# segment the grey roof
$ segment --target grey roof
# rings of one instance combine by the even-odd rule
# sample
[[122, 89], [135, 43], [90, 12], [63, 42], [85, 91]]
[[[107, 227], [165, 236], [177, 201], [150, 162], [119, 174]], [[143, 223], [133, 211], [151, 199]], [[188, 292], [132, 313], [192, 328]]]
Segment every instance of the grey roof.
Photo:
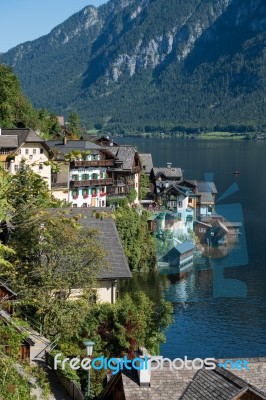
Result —
[[[98, 219], [92, 215], [93, 209], [78, 208], [76, 209], [69, 209], [69, 216], [77, 215], [81, 216], [78, 222], [88, 228], [96, 228], [99, 232], [98, 236], [100, 244], [106, 253], [105, 260], [108, 267], [101, 270], [98, 279], [124, 279], [131, 278], [132, 276], [124, 251], [121, 241], [119, 237], [115, 223], [113, 219], [109, 217], [106, 217], [102, 219]], [[56, 212], [61, 209], [53, 209], [52, 212]], [[103, 211], [103, 209], [98, 209], [98, 211]]]
[[187, 241], [185, 242], [184, 242], [174, 247], [174, 248], [179, 254], [183, 254], [194, 249], [194, 243]]
[[106, 147], [107, 150], [117, 157], [118, 160], [123, 161], [123, 164], [122, 169], [125, 170], [131, 170], [134, 166], [134, 160], [136, 152], [136, 150], [131, 146], [120, 146], [118, 147]]
[[208, 370], [205, 368], [200, 369], [196, 374], [184, 393], [180, 398], [180, 400], [220, 400], [231, 400], [245, 393], [252, 393], [256, 395], [261, 399], [266, 399], [266, 394], [252, 386], [229, 371], [217, 366], [215, 370]]
[[1, 136], [16, 136], [18, 141], [18, 148], [22, 143], [26, 142], [45, 143], [45, 142], [36, 132], [31, 129], [27, 128], [23, 128], [19, 129], [20, 128], [17, 128], [13, 129], [2, 129], [1, 132]]
[[143, 170], [146, 173], [150, 173], [153, 167], [152, 153], [147, 153], [145, 154], [139, 154]]
[[181, 395], [195, 374], [195, 370], [188, 370], [184, 368], [177, 371], [175, 370], [171, 371], [167, 364], [161, 369], [151, 371], [151, 383], [150, 387], [140, 387], [138, 375], [136, 370], [128, 371], [124, 370], [122, 374], [122, 380], [125, 400], [175, 400], [179, 399]]
[[[261, 369], [266, 367], [266, 358], [263, 363], [259, 357], [258, 359], [246, 359], [249, 360], [254, 360], [250, 365], [250, 370], [234, 370], [234, 374], [218, 366], [213, 370], [208, 370], [204, 367], [198, 371], [194, 369], [190, 369], [183, 368], [177, 371], [173, 369], [172, 372], [168, 364], [164, 364], [163, 369], [151, 370], [151, 378], [150, 387], [140, 387], [138, 375], [136, 370], [129, 371], [125, 370], [121, 373], [125, 400], [218, 400], [232, 400], [239, 397], [240, 394], [251, 393], [255, 395], [259, 399], [266, 399], [265, 388], [266, 385], [264, 377], [266, 373]], [[112, 382], [115, 382], [116, 375], [109, 381], [108, 386], [112, 388]]]
[[16, 149], [18, 146], [18, 137], [16, 136], [6, 136], [0, 135], [0, 148], [5, 148]]
[[48, 152], [52, 152], [50, 148], [47, 144], [34, 130], [27, 128], [17, 128], [13, 129], [1, 129], [1, 135], [0, 137], [5, 137], [6, 136], [10, 138], [10, 142], [11, 141], [11, 139], [13, 144], [16, 140], [17, 145], [14, 149], [18, 148], [24, 143], [40, 143]]
[[212, 195], [212, 193], [210, 192], [201, 192], [197, 193], [201, 196], [201, 204], [213, 204], [214, 202]]
[[209, 192], [215, 194], [217, 194], [217, 190], [214, 182], [200, 181], [197, 182], [198, 191], [201, 192]]
[[154, 167], [153, 170], [153, 172], [155, 176], [155, 178], [157, 178], [161, 175], [162, 175], [167, 179], [178, 179], [182, 177], [182, 173], [181, 168], [176, 168], [158, 167]]
[[52, 140], [46, 142], [50, 148], [54, 148], [59, 150], [62, 154], [67, 154], [72, 150], [79, 150], [83, 151], [88, 150], [95, 150], [95, 153], [99, 154], [99, 149], [101, 149], [102, 148], [94, 143], [84, 140], [67, 140], [66, 144], [64, 144], [62, 140]]

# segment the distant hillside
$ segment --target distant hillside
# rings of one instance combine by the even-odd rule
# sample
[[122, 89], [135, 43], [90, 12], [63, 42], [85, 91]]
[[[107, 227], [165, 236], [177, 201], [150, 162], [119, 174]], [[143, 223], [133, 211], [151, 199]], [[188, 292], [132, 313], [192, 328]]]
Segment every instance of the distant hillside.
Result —
[[145, 127], [146, 131], [161, 128], [181, 130], [185, 127], [217, 129], [225, 128], [259, 130], [266, 129], [266, 0], [111, 0], [106, 4], [99, 7], [88, 6], [51, 31], [51, 33], [34, 41], [21, 44], [2, 56], [2, 60], [13, 67], [21, 82], [25, 93], [36, 107], [45, 107], [60, 114], [75, 109], [87, 123], [115, 130], [133, 130]]

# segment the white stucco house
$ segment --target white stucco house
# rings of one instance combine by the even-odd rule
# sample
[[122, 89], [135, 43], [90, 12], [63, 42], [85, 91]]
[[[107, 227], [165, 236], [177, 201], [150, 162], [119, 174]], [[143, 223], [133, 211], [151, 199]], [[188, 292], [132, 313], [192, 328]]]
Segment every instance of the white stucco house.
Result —
[[52, 152], [47, 144], [36, 132], [31, 129], [24, 128], [6, 129], [0, 128], [0, 159], [4, 164], [4, 168], [12, 174], [15, 174], [19, 169], [21, 161], [24, 160], [26, 165], [30, 166], [33, 171], [42, 177], [47, 184], [49, 189], [51, 189], [51, 166], [47, 163], [52, 156]]

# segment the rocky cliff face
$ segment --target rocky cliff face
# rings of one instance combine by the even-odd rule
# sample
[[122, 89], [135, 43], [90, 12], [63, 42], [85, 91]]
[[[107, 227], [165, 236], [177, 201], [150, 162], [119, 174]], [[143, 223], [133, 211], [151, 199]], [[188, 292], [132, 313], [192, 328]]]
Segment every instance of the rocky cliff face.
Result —
[[[120, 113], [119, 97], [125, 96], [124, 105], [127, 109], [127, 94], [129, 90], [138, 101], [136, 109], [142, 101], [142, 109], [150, 116], [152, 111], [143, 100], [144, 94], [152, 97], [153, 101], [157, 101], [158, 88], [163, 97], [172, 97], [166, 101], [173, 109], [177, 104], [176, 95], [169, 90], [170, 83], [189, 94], [186, 102], [190, 107], [193, 102], [190, 96], [192, 81], [195, 95], [199, 97], [206, 85], [211, 79], [215, 83], [211, 95], [216, 94], [220, 99], [222, 92], [232, 97], [236, 69], [248, 87], [246, 80], [252, 76], [253, 82], [260, 80], [261, 66], [254, 67], [255, 60], [260, 59], [263, 67], [265, 54], [266, 4], [264, 0], [164, 0], [111, 0], [106, 4], [99, 7], [88, 6], [51, 31], [51, 33], [34, 41], [21, 44], [2, 56], [3, 61], [13, 66], [21, 81], [24, 90], [36, 106], [50, 108], [57, 112], [66, 112], [70, 108], [75, 108], [85, 116], [85, 111], [94, 121], [102, 114], [102, 120], [110, 120]], [[189, 120], [190, 113], [185, 111], [178, 116], [177, 121]], [[195, 114], [201, 120], [207, 118], [204, 110]], [[259, 88], [251, 82], [250, 93]], [[216, 97], [213, 104], [222, 104]], [[231, 68], [223, 62], [226, 58]], [[207, 107], [202, 99], [202, 109]], [[224, 79], [218, 78], [222, 71]], [[203, 86], [199, 86], [198, 75]], [[100, 114], [95, 107], [102, 108]], [[260, 90], [266, 90], [262, 83]], [[127, 111], [121, 121], [126, 119]], [[179, 97], [178, 102], [185, 100]], [[251, 60], [253, 51], [253, 66]]]

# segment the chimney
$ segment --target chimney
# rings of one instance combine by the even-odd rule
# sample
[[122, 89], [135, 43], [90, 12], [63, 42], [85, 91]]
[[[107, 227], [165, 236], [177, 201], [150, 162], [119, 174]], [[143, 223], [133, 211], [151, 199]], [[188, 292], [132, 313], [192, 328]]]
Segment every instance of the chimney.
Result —
[[167, 163], [167, 168], [170, 169], [171, 169], [172, 165], [172, 163], [170, 162]]
[[[150, 361], [151, 356], [149, 355], [148, 351], [144, 348], [140, 348], [139, 350], [140, 354], [139, 356], [139, 360], [136, 360], [136, 364], [138, 367], [138, 371], [139, 383], [140, 387], [146, 387], [146, 388], [150, 387], [151, 376]], [[144, 360], [142, 361], [144, 362], [140, 362], [140, 359]], [[148, 363], [144, 361], [148, 359]]]

